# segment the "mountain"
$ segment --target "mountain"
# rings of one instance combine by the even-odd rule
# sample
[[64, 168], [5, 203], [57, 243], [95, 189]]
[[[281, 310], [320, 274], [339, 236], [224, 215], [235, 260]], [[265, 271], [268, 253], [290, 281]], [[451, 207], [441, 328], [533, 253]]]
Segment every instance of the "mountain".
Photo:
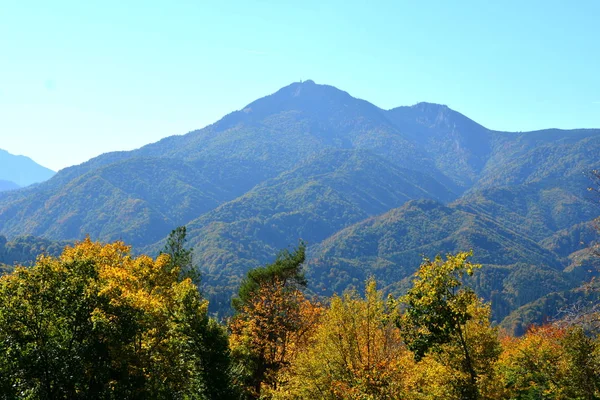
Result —
[[228, 195], [217, 186], [207, 181], [197, 167], [176, 159], [154, 158], [132, 158], [109, 164], [82, 174], [64, 184], [48, 189], [52, 180], [35, 188], [8, 194], [4, 203], [0, 203], [0, 224], [3, 228], [2, 232], [10, 236], [29, 235], [40, 236], [60, 240], [70, 240], [81, 239], [87, 234], [106, 241], [122, 240], [137, 245], [160, 240], [172, 227], [184, 224], [193, 218], [217, 206]]
[[30, 236], [19, 237], [9, 241], [5, 236], [0, 235], [0, 275], [11, 272], [15, 265], [23, 265], [27, 266], [32, 265], [40, 254], [44, 254], [52, 256], [58, 256], [66, 246], [71, 243], [65, 242], [56, 242], [45, 239], [37, 238]]
[[[396, 166], [428, 174], [459, 195], [464, 190], [435, 166], [435, 161], [386, 117], [386, 112], [365, 101], [356, 99], [344, 92], [329, 86], [307, 82], [290, 85], [269, 96], [251, 103], [242, 110], [231, 113], [218, 122], [203, 129], [180, 136], [173, 136], [131, 152], [108, 153], [80, 165], [61, 170], [54, 178], [29, 191], [6, 194], [0, 197], [0, 226], [5, 226], [3, 232], [14, 236], [28, 234], [68, 240], [80, 238], [87, 232], [102, 240], [113, 240], [113, 232], [132, 230], [131, 217], [122, 218], [108, 232], [104, 227], [104, 222], [98, 226], [81, 225], [86, 221], [94, 221], [97, 215], [105, 214], [103, 202], [94, 203], [84, 195], [85, 207], [71, 207], [46, 219], [54, 225], [71, 225], [64, 227], [38, 222], [40, 210], [53, 209], [55, 198], [64, 198], [66, 187], [71, 192], [73, 186], [98, 190], [97, 172], [111, 165], [144, 159], [185, 162], [224, 195], [216, 201], [228, 201], [242, 195], [256, 185], [294, 167], [308, 158], [329, 149], [347, 149], [368, 150]], [[133, 243], [137, 245], [151, 244], [155, 239], [154, 233], [164, 235], [177, 224], [185, 223], [162, 215], [144, 192], [137, 192], [138, 183], [133, 176], [125, 187], [115, 189], [113, 195], [121, 197], [117, 204], [128, 204], [125, 199], [148, 204], [144, 212], [146, 222], [140, 222], [140, 226], [151, 228], [152, 234], [146, 235], [147, 231], [135, 228], [139, 235]], [[178, 191], [169, 187], [168, 178], [162, 191]], [[71, 226], [81, 226], [78, 230]]]
[[434, 160], [435, 166], [453, 181], [461, 187], [470, 187], [476, 183], [491, 153], [493, 144], [502, 139], [497, 135], [461, 114], [445, 106], [428, 103], [420, 103], [411, 107], [400, 107], [390, 110], [386, 114], [390, 121], [400, 128], [402, 132], [416, 142], [423, 151]]
[[17, 264], [24, 265], [30, 265], [34, 263], [39, 254], [45, 254], [53, 256], [57, 256], [61, 253], [65, 246], [71, 244], [67, 242], [56, 242], [45, 239], [36, 238], [31, 236], [21, 237], [9, 241], [5, 236], [0, 235], [0, 264], [11, 265]]
[[324, 282], [322, 289], [342, 288], [352, 284], [361, 284], [370, 275], [375, 275], [384, 285], [393, 285], [415, 272], [423, 257], [431, 258], [438, 254], [452, 253], [474, 249], [473, 261], [490, 265], [509, 265], [521, 262], [543, 264], [558, 269], [562, 264], [556, 255], [528, 238], [502, 226], [495, 221], [482, 215], [461, 210], [456, 204], [445, 205], [429, 200], [410, 201], [403, 206], [376, 217], [368, 219], [338, 232], [318, 245], [312, 252], [311, 275], [331, 274], [332, 265], [346, 273], [341, 275], [350, 281], [344, 282]]
[[[12, 187], [8, 187], [8, 189], [14, 189], [18, 187], [22, 187], [45, 181], [53, 176], [55, 172], [36, 163], [28, 157], [17, 155], [13, 155], [4, 150], [0, 149], [0, 181], [8, 181], [12, 183]], [[3, 186], [0, 182], [0, 190], [3, 190], [2, 187], [7, 187], [5, 183]]]
[[473, 249], [474, 259], [486, 265], [475, 286], [481, 295], [494, 301], [494, 315], [498, 320], [523, 306], [559, 290], [570, 290], [591, 276], [583, 272], [589, 262], [577, 266], [575, 261], [583, 240], [594, 240], [588, 223], [599, 214], [586, 190], [590, 183], [584, 174], [600, 167], [600, 130], [547, 130], [531, 132], [502, 132], [490, 130], [447, 106], [427, 103], [385, 110], [331, 86], [305, 81], [287, 86], [232, 113], [202, 129], [167, 138], [132, 151], [107, 153], [76, 166], [65, 168], [45, 182], [30, 187], [0, 193], [0, 233], [12, 238], [28, 235], [54, 240], [78, 240], [89, 234], [94, 239], [108, 241], [122, 239], [142, 252], [155, 253], [164, 245], [164, 239], [175, 226], [185, 225], [212, 306], [223, 311], [245, 271], [273, 259], [278, 251], [304, 241], [309, 245], [311, 289], [316, 293], [333, 293], [361, 284], [368, 275], [375, 275], [388, 291], [401, 292], [425, 255]]
[[15, 183], [10, 181], [4, 180], [0, 180], [0, 193], [1, 191], [5, 191], [17, 189], [20, 187]]
[[577, 276], [563, 270], [566, 263], [559, 255], [530, 239], [484, 215], [465, 211], [462, 203], [454, 202], [447, 206], [431, 200], [409, 201], [401, 207], [350, 226], [338, 232], [311, 249], [308, 265], [310, 282], [315, 282], [316, 293], [329, 295], [333, 292], [340, 292], [349, 287], [361, 287], [368, 277], [374, 276], [383, 287], [392, 292], [401, 293], [407, 288], [407, 278], [413, 274], [424, 257], [432, 258], [439, 254], [473, 250], [473, 261], [485, 265], [484, 269], [477, 273], [477, 279], [471, 282], [478, 293], [488, 300], [493, 299], [494, 318], [501, 320], [508, 312], [555, 290], [572, 288], [580, 282]]
[[507, 186], [498, 186], [486, 189], [470, 191], [457, 200], [457, 207], [463, 210], [492, 218], [500, 224], [536, 241], [541, 241], [553, 235], [557, 232], [581, 223], [588, 222], [598, 216], [599, 210], [588, 190], [589, 182], [583, 174], [575, 174], [566, 178], [552, 179], [547, 179], [543, 181]]
[[[455, 198], [455, 194], [427, 175], [398, 167], [367, 151], [359, 150], [330, 150], [312, 157], [298, 166], [258, 185], [242, 196], [220, 206], [188, 224], [189, 243], [196, 248], [197, 262], [203, 267], [205, 283], [209, 286], [211, 292], [219, 292], [224, 285], [229, 292], [237, 286], [240, 273], [269, 261], [276, 252], [298, 242], [300, 238], [310, 245], [319, 242], [344, 227], [403, 204], [410, 199], [427, 198], [448, 201]], [[223, 282], [222, 276], [234, 278]]]
[[543, 247], [548, 249], [563, 257], [568, 257], [579, 252], [593, 247], [598, 238], [598, 233], [596, 224], [589, 222], [582, 222], [558, 231], [540, 242]]

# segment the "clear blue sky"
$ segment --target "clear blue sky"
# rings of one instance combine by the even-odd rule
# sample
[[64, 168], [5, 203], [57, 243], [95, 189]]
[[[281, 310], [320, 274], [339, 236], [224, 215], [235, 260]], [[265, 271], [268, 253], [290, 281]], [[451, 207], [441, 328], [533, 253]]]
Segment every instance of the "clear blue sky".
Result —
[[492, 129], [525, 131], [546, 128], [600, 128], [600, 1], [388, 1], [162, 1], [0, 0], [0, 148], [30, 157], [49, 168], [58, 169], [84, 161], [103, 152], [136, 148], [161, 138], [200, 128], [243, 106], [294, 81], [310, 79], [335, 86], [385, 109], [425, 101], [445, 104]]

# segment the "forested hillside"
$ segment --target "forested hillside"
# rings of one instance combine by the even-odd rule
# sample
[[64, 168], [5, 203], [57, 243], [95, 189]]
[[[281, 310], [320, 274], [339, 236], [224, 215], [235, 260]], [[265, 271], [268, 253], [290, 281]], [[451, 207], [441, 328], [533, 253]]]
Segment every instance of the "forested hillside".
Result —
[[[361, 286], [373, 274], [385, 290], [401, 294], [423, 256], [474, 249], [474, 259], [488, 266], [473, 287], [486, 299], [492, 299], [493, 318], [499, 322], [515, 310], [559, 292], [572, 290], [590, 278], [593, 261], [580, 253], [597, 239], [595, 230], [586, 228], [599, 214], [587, 174], [600, 166], [600, 130], [545, 130], [533, 132], [502, 132], [490, 130], [446, 106], [427, 103], [385, 110], [330, 86], [307, 81], [291, 84], [228, 115], [210, 126], [179, 136], [172, 136], [130, 152], [107, 153], [80, 165], [63, 169], [50, 180], [32, 187], [0, 193], [0, 233], [11, 239], [27, 234], [55, 241], [83, 239], [88, 233], [93, 240], [112, 241], [122, 239], [141, 252], [157, 255], [171, 229], [186, 224], [195, 260], [203, 276], [203, 291], [209, 295], [211, 310], [230, 314], [230, 298], [247, 270], [272, 261], [280, 249], [297, 245], [301, 239], [307, 243], [309, 290], [322, 296]], [[530, 321], [540, 321], [558, 311], [550, 306]], [[526, 292], [522, 282], [531, 282]]]

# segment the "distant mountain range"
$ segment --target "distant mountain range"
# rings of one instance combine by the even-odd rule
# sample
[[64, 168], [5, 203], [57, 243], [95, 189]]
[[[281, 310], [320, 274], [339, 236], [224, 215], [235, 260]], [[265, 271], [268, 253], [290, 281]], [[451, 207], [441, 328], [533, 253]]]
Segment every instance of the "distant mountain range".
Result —
[[15, 183], [11, 181], [4, 180], [0, 180], [0, 192], [3, 191], [18, 189], [20, 186]]
[[542, 302], [548, 295], [570, 291], [588, 278], [593, 258], [580, 256], [597, 237], [590, 224], [600, 213], [586, 188], [591, 184], [585, 174], [600, 167], [600, 129], [564, 131], [554, 129], [521, 133], [491, 131], [446, 106], [426, 103], [386, 111], [333, 87], [307, 81], [293, 84], [228, 115], [211, 126], [180, 136], [173, 136], [130, 152], [108, 153], [57, 173], [53, 178], [36, 186], [0, 194], [0, 233], [9, 236], [32, 235], [54, 240], [79, 240], [89, 233], [93, 239], [108, 241], [122, 239], [141, 251], [156, 254], [171, 229], [185, 223], [213, 310], [226, 310], [231, 294], [247, 270], [273, 259], [279, 249], [296, 245], [301, 238], [309, 244], [308, 275], [312, 292], [325, 295], [363, 284], [368, 276], [374, 275], [388, 291], [400, 293], [424, 256], [473, 248], [474, 260], [487, 265], [474, 285], [480, 294], [494, 303], [494, 316], [498, 322], [508, 316], [514, 330], [552, 314], [550, 308], [525, 319], [514, 316], [523, 307]]
[[55, 172], [38, 164], [26, 156], [14, 155], [4, 150], [0, 149], [0, 191], [11, 190], [37, 183], [45, 181], [53, 176]]

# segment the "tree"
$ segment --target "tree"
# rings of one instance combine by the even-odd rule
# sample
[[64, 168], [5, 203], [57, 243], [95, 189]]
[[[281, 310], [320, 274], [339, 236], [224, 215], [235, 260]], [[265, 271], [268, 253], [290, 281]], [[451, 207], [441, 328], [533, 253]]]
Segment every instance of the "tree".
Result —
[[235, 378], [247, 398], [256, 398], [268, 396], [268, 392], [277, 388], [280, 373], [288, 364], [307, 336], [318, 317], [320, 309], [306, 300], [301, 290], [306, 284], [301, 268], [305, 255], [305, 245], [301, 244], [294, 252], [285, 251], [279, 254], [274, 263], [249, 271], [242, 283], [233, 304], [236, 312], [229, 325], [231, 333], [230, 346], [235, 369]]
[[[465, 382], [457, 382], [463, 399], [475, 399], [479, 398], [478, 379], [480, 374], [489, 369], [489, 364], [497, 355], [498, 349], [495, 332], [489, 325], [489, 307], [482, 307], [472, 289], [462, 287], [462, 278], [465, 274], [472, 275], [473, 271], [482, 266], [466, 261], [472, 253], [462, 252], [455, 255], [449, 254], [444, 261], [439, 255], [433, 260], [425, 260], [415, 275], [412, 288], [401, 299], [405, 306], [404, 312], [398, 320], [398, 324], [407, 347], [414, 353], [415, 360], [419, 361], [431, 353], [444, 355], [446, 362], [450, 361], [458, 364], [458, 370], [466, 374]], [[485, 339], [485, 348], [479, 348], [478, 342]], [[480, 336], [479, 341], [472, 340], [471, 336]], [[481, 354], [480, 363], [475, 353]], [[468, 324], [472, 319], [474, 323]]]
[[161, 253], [169, 255], [169, 263], [171, 268], [178, 268], [180, 271], [180, 279], [190, 278], [197, 286], [200, 282], [200, 273], [193, 263], [193, 248], [186, 248], [186, 240], [187, 231], [185, 226], [180, 226], [173, 230], [168, 237], [165, 245]]
[[584, 334], [583, 330], [577, 327], [563, 328], [552, 325], [540, 327], [533, 327], [521, 338], [506, 337], [502, 341], [503, 351], [496, 366], [498, 379], [501, 384], [502, 396], [497, 398], [550, 399], [600, 399], [600, 358], [598, 342]]
[[0, 385], [4, 398], [78, 399], [85, 398], [227, 398], [225, 394], [216, 396], [205, 376], [222, 376], [221, 383], [226, 386], [227, 362], [209, 363], [209, 357], [227, 359], [226, 339], [222, 330], [217, 330], [207, 316], [207, 302], [201, 298], [195, 285], [188, 279], [180, 279], [180, 269], [172, 267], [169, 256], [164, 254], [155, 259], [143, 255], [135, 258], [130, 255], [130, 248], [119, 242], [105, 245], [92, 242], [89, 238], [73, 247], [67, 247], [59, 258], [41, 256], [32, 268], [17, 268], [15, 272], [0, 279], [0, 359]]
[[232, 304], [233, 308], [239, 312], [243, 307], [252, 303], [261, 287], [279, 282], [287, 290], [293, 291], [300, 288], [304, 288], [308, 285], [301, 267], [305, 260], [305, 254], [306, 246], [302, 241], [294, 252], [289, 252], [287, 249], [280, 252], [273, 263], [268, 265], [250, 270], [242, 281], [238, 290], [237, 296], [233, 299]]
[[364, 300], [354, 292], [349, 292], [340, 297], [334, 296], [314, 335], [309, 341], [307, 347], [292, 360], [284, 384], [280, 386], [275, 397], [279, 399], [307, 399], [311, 398], [332, 399], [384, 399], [405, 398], [406, 362], [405, 351], [398, 330], [394, 325], [395, 305], [393, 301], [387, 302], [383, 300], [381, 292], [377, 291], [375, 281], [371, 279], [367, 282]]

